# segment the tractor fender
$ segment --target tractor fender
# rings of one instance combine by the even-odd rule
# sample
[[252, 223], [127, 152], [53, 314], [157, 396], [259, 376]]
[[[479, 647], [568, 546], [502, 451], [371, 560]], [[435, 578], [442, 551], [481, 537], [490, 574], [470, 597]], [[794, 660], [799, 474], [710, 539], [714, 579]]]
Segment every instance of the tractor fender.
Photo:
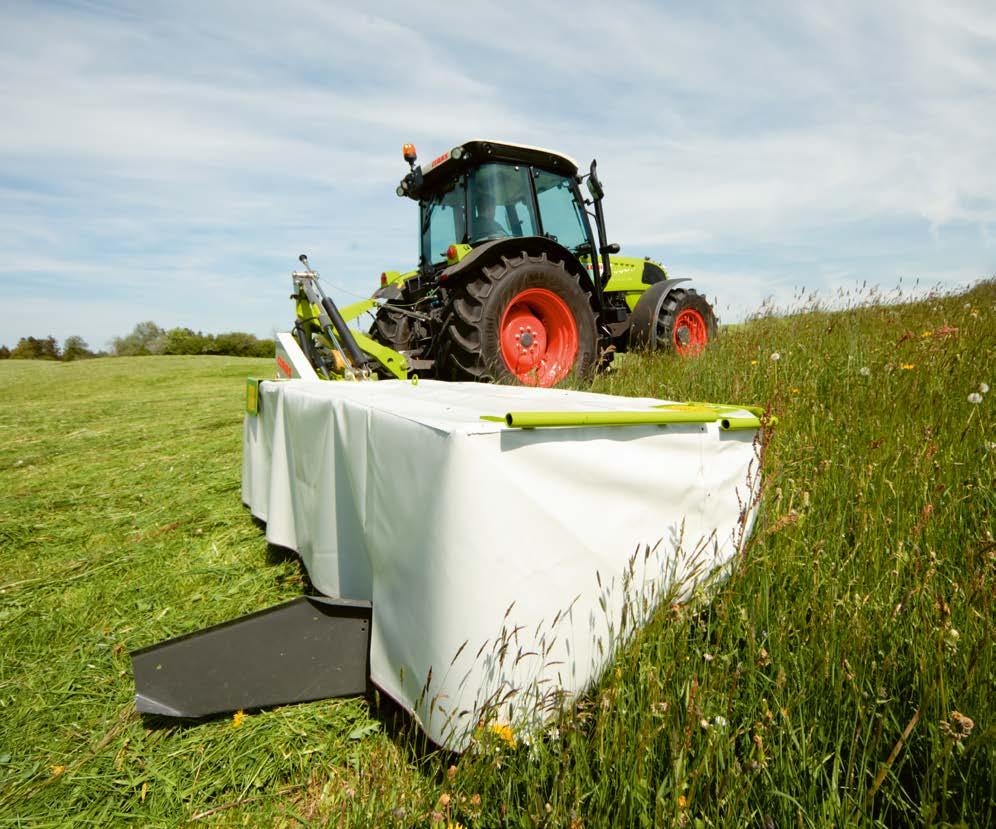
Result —
[[488, 241], [475, 248], [458, 262], [444, 269], [439, 276], [440, 283], [453, 283], [463, 274], [478, 270], [500, 261], [505, 257], [512, 257], [523, 251], [532, 256], [539, 256], [545, 252], [550, 259], [563, 262], [567, 270], [577, 278], [583, 290], [588, 294], [593, 312], [599, 313], [594, 285], [587, 269], [573, 253], [555, 241], [542, 236], [525, 236], [504, 238]]
[[637, 302], [630, 317], [629, 336], [629, 346], [633, 347], [652, 342], [656, 324], [662, 307], [669, 294], [677, 284], [690, 281], [690, 278], [673, 278], [654, 283], [646, 290]]

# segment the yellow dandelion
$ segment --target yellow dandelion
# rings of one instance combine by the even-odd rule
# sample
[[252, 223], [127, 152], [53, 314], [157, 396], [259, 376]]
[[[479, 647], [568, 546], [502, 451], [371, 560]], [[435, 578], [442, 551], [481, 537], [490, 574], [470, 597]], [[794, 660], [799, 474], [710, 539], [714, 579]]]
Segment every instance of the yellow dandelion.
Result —
[[796, 387], [794, 388], [792, 388], [791, 391], [794, 394], [798, 394], [800, 391], [800, 389]]
[[911, 364], [907, 363], [908, 364], [903, 364], [900, 366], [901, 370], [902, 370], [906, 371], [915, 369], [915, 364]]
[[504, 742], [510, 747], [515, 747], [516, 743], [516, 739], [511, 727], [506, 724], [502, 724], [494, 723], [489, 726], [489, 731]]
[[679, 795], [677, 802], [679, 809], [683, 810], [687, 808], [687, 798], [683, 795]]
[[928, 338], [932, 336], [933, 336], [933, 332], [929, 330], [926, 330], [922, 332], [921, 337], [924, 338]]
[[758, 364], [758, 360], [754, 359], [755, 360], [751, 360], [750, 364], [753, 366], [759, 365]]
[[241, 709], [233, 715], [231, 724], [233, 728], [238, 728], [242, 726], [246, 718], [245, 714]]
[[447, 822], [447, 829], [465, 829], [464, 825], [459, 822]]
[[51, 765], [51, 773], [52, 777], [57, 777], [62, 775], [66, 770], [66, 766], [61, 764]]

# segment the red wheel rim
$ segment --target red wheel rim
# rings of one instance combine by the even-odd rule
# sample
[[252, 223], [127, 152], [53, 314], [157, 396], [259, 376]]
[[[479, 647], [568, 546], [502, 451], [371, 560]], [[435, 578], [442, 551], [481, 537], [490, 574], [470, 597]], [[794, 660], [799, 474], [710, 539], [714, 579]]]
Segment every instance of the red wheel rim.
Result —
[[548, 387], [563, 379], [573, 367], [578, 351], [578, 329], [572, 313], [564, 300], [554, 292], [543, 288], [529, 288], [517, 294], [505, 309], [500, 322], [499, 332], [502, 357], [512, 374], [524, 384]]
[[708, 332], [705, 321], [701, 313], [693, 309], [687, 308], [679, 313], [675, 322], [672, 336], [675, 349], [681, 356], [692, 356], [700, 353], [708, 343]]

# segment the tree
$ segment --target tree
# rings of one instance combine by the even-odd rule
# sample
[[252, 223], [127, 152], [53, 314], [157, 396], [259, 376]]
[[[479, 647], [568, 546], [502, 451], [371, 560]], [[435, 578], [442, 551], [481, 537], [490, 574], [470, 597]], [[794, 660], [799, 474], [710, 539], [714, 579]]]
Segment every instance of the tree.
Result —
[[46, 338], [25, 337], [19, 340], [18, 344], [10, 353], [10, 359], [32, 359], [55, 360], [60, 359], [59, 347], [54, 337], [50, 336]]
[[67, 338], [64, 343], [62, 353], [62, 359], [65, 361], [90, 358], [95, 356], [84, 339], [82, 337], [74, 335]]
[[0, 346], [0, 359], [9, 359], [10, 355], [10, 349], [5, 346]]
[[115, 338], [112, 342], [112, 351], [117, 356], [134, 356], [163, 353], [165, 346], [165, 332], [151, 320], [136, 324], [132, 332], [128, 336]]

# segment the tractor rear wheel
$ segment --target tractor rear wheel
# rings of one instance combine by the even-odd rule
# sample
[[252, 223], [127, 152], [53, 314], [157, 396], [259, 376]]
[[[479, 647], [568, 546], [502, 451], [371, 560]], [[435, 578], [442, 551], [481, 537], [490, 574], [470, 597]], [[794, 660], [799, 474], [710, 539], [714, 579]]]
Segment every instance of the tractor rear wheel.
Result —
[[634, 311], [631, 332], [631, 345], [656, 350], [673, 350], [681, 356], [693, 356], [699, 354], [717, 335], [717, 321], [712, 307], [705, 298], [692, 289], [672, 288], [658, 298], [650, 293], [658, 286], [653, 286], [640, 301]]
[[562, 263], [548, 259], [546, 254], [531, 256], [523, 252], [515, 258], [507, 258], [468, 277], [454, 290], [447, 323], [442, 333], [437, 375], [452, 380], [492, 380], [547, 387], [554, 385], [572, 372], [587, 376], [595, 366], [597, 343], [595, 319], [587, 294]]
[[407, 352], [414, 346], [414, 334], [411, 324], [411, 319], [406, 315], [394, 310], [388, 305], [383, 305], [377, 311], [370, 334], [377, 341], [399, 352]]

